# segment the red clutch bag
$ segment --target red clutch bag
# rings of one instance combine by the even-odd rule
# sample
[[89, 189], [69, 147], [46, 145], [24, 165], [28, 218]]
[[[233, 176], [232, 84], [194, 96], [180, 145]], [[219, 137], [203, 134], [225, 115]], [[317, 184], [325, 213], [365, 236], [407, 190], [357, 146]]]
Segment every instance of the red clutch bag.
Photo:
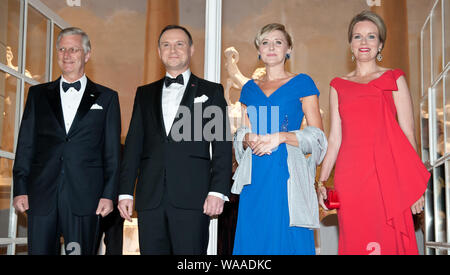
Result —
[[339, 199], [337, 193], [334, 189], [331, 189], [327, 188], [327, 198], [324, 202], [325, 206], [330, 210], [337, 209], [339, 209], [340, 205]]

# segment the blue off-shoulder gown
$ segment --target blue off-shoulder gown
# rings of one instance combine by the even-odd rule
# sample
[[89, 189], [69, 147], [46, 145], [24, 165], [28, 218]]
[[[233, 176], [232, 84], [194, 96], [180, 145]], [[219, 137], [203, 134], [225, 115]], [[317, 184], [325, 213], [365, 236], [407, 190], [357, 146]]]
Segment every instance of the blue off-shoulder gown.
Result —
[[[252, 167], [251, 184], [244, 187], [240, 195], [238, 215], [233, 255], [315, 255], [314, 231], [306, 228], [289, 226], [289, 216], [287, 190], [287, 182], [289, 175], [287, 164], [287, 155], [286, 144], [282, 144], [270, 155], [260, 156], [252, 155]], [[311, 78], [305, 74], [299, 74], [275, 91], [268, 98], [253, 80], [248, 81], [244, 86], [241, 93], [240, 102], [246, 105], [253, 133], [264, 134], [299, 130], [304, 116], [300, 98], [313, 95], [319, 95], [319, 91]]]

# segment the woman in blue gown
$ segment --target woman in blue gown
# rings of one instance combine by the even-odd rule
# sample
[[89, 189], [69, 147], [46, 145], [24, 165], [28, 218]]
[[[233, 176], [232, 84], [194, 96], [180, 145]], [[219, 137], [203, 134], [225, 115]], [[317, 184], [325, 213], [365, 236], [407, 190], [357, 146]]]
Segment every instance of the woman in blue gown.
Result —
[[290, 58], [292, 47], [292, 41], [290, 36], [283, 25], [274, 23], [262, 28], [255, 39], [255, 43], [259, 56], [266, 68], [266, 75], [260, 80], [250, 80], [244, 86], [241, 93], [240, 101], [244, 110], [247, 126], [252, 129], [252, 133], [246, 134], [243, 142], [244, 148], [252, 147], [252, 165], [251, 184], [244, 187], [240, 195], [240, 200], [233, 255], [275, 255], [304, 254], [311, 255], [315, 254], [314, 230], [306, 228], [289, 226], [289, 215], [287, 191], [288, 172], [286, 144], [299, 146], [295, 135], [289, 131], [299, 130], [304, 116], [308, 125], [323, 129], [318, 100], [319, 92], [311, 78], [305, 74], [295, 75], [285, 70], [285, 61]]

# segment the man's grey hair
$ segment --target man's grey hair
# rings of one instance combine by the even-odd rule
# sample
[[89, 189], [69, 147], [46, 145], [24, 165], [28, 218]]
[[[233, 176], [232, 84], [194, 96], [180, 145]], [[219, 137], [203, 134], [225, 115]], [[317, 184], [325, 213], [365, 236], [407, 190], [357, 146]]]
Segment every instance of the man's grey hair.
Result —
[[59, 34], [57, 38], [56, 46], [58, 50], [60, 41], [64, 36], [73, 35], [81, 35], [82, 39], [82, 44], [84, 51], [84, 53], [87, 53], [91, 51], [91, 45], [89, 37], [84, 31], [79, 28], [75, 27], [68, 27], [70, 28], [63, 29]]

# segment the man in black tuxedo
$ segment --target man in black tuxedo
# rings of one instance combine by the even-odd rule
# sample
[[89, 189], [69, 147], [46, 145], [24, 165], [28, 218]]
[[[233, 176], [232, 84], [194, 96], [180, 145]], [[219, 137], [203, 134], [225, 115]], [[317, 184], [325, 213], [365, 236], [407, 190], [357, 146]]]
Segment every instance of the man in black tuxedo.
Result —
[[[222, 213], [224, 203], [230, 191], [232, 155], [226, 106], [222, 85], [203, 80], [192, 74], [189, 68], [194, 49], [190, 33], [181, 26], [171, 25], [162, 30], [159, 40], [159, 55], [166, 69], [166, 77], [160, 80], [137, 89], [132, 117], [125, 145], [119, 191], [119, 210], [123, 218], [131, 220], [135, 182], [137, 178], [135, 207], [138, 213], [139, 242], [141, 254], [206, 254], [209, 237], [209, 219]], [[210, 144], [212, 148], [212, 159], [210, 155]]]
[[30, 87], [21, 124], [13, 171], [14, 177], [14, 207], [21, 212], [28, 212], [28, 246], [29, 254], [60, 254], [60, 235], [64, 237], [67, 254], [93, 254], [100, 220], [100, 215], [104, 217], [113, 210], [113, 202], [116, 198], [120, 171], [120, 138], [121, 128], [119, 103], [117, 93], [88, 79], [84, 73], [84, 68], [91, 55], [91, 49], [89, 38], [80, 28], [67, 28], [59, 34], [57, 42], [57, 56], [58, 64], [62, 71], [62, 76], [56, 81]]

